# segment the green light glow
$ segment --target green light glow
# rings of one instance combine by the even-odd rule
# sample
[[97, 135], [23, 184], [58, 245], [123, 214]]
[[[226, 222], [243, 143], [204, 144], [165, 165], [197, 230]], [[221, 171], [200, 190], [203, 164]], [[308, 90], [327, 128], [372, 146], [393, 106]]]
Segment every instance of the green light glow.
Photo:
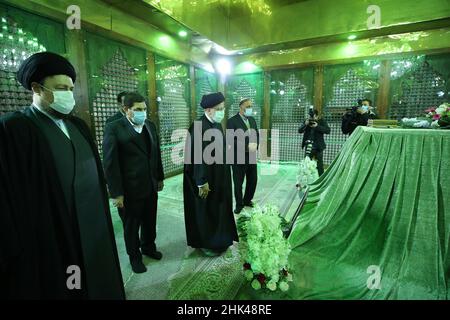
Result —
[[159, 37], [159, 41], [162, 46], [166, 47], [170, 47], [172, 44], [172, 39], [168, 36], [164, 35], [166, 36], [163, 36]]
[[349, 43], [345, 46], [344, 51], [344, 52], [346, 56], [350, 56], [355, 54], [357, 50], [357, 47], [351, 43]]
[[352, 40], [356, 39], [356, 35], [350, 35], [349, 37], [348, 35], [348, 40]]
[[185, 37], [189, 34], [185, 31], [183, 30], [181, 31], [177, 34], [181, 37]]

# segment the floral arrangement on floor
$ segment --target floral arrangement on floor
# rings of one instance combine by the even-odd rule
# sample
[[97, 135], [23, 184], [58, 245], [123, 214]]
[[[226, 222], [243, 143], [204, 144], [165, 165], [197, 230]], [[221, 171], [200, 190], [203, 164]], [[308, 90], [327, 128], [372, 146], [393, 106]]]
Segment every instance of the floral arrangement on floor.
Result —
[[433, 107], [426, 110], [425, 111], [427, 114], [427, 118], [431, 119], [432, 120], [431, 125], [431, 127], [449, 127], [450, 125], [450, 104], [446, 103], [442, 103], [438, 108]]
[[286, 291], [290, 288], [288, 282], [292, 281], [292, 275], [289, 271], [288, 264], [288, 257], [291, 250], [290, 246], [287, 240], [283, 235], [282, 228], [284, 220], [280, 215], [277, 207], [270, 205], [262, 207], [257, 207], [250, 211], [242, 212], [237, 222], [240, 240], [239, 244], [239, 248], [243, 265], [245, 278], [251, 282], [251, 286], [256, 290], [263, 289], [274, 291], [278, 288], [282, 291]]
[[437, 107], [432, 107], [424, 111], [427, 114], [423, 117], [407, 118], [403, 118], [401, 121], [402, 126], [408, 128], [435, 128], [433, 129], [442, 128], [446, 129], [450, 128], [450, 106], [447, 102]]
[[310, 159], [310, 157], [306, 156], [304, 160], [300, 161], [298, 174], [297, 177], [297, 187], [302, 187], [308, 185], [312, 183], [319, 178], [319, 176], [317, 168], [317, 162], [314, 160]]

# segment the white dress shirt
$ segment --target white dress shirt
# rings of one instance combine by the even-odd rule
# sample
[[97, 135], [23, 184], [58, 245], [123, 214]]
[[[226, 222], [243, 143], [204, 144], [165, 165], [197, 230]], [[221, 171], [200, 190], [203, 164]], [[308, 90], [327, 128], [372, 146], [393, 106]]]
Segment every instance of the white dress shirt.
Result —
[[135, 131], [140, 134], [141, 134], [144, 126], [144, 124], [142, 125], [137, 125], [130, 121], [130, 120], [127, 116], [127, 119], [132, 126]]

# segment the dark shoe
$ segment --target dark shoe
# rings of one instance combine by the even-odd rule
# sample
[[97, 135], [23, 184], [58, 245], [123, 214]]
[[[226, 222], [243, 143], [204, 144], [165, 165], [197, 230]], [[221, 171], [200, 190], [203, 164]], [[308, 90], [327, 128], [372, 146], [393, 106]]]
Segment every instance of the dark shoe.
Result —
[[143, 254], [153, 259], [157, 260], [161, 260], [162, 258], [162, 253], [156, 250], [154, 251], [147, 251], [143, 250], [142, 253]]
[[143, 263], [141, 258], [137, 258], [135, 259], [131, 259], [130, 262], [133, 272], [138, 274], [139, 273], [143, 273], [147, 271], [147, 269]]
[[244, 206], [251, 207], [253, 208], [254, 207], [254, 203], [251, 201], [246, 203], [245, 202]]
[[236, 207], [235, 211], [234, 209], [234, 214], [238, 214], [242, 211], [243, 207]]

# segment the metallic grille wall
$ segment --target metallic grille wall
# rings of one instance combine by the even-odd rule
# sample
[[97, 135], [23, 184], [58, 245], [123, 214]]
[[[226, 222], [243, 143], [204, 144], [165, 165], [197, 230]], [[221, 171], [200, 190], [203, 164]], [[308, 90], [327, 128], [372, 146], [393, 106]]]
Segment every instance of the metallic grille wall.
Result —
[[123, 91], [133, 92], [137, 91], [138, 85], [138, 81], [136, 77], [136, 73], [124, 57], [123, 52], [119, 49], [114, 54], [112, 58], [101, 70], [100, 75], [103, 79], [103, 85], [100, 90], [93, 99], [92, 106], [96, 137], [100, 154], [102, 154], [102, 144], [106, 119], [118, 112], [117, 99], [118, 94]]
[[46, 51], [46, 48], [38, 42], [38, 39], [18, 26], [11, 18], [5, 16], [1, 18], [0, 41], [0, 115], [6, 113], [24, 109], [26, 107], [31, 105], [32, 99], [32, 92], [27, 90], [20, 85], [16, 79], [16, 72], [22, 61], [26, 59], [33, 54], [42, 51]]
[[277, 129], [279, 133], [278, 147], [279, 149], [279, 161], [299, 161], [304, 158], [304, 153], [301, 147], [302, 135], [298, 133], [299, 125], [303, 123], [308, 115], [308, 111], [311, 105], [311, 102], [308, 93], [308, 88], [292, 74], [288, 77], [286, 82], [276, 83], [272, 80], [271, 85], [271, 96], [278, 95], [278, 101], [272, 105], [272, 132]]
[[217, 90], [217, 79], [215, 75], [200, 69], [196, 69], [195, 71], [196, 97], [196, 109], [197, 119], [204, 113], [204, 109], [200, 105], [201, 99], [203, 95], [218, 91]]
[[229, 118], [239, 112], [239, 102], [246, 97], [252, 100], [254, 117], [259, 129], [261, 128], [261, 121], [262, 117], [261, 115], [263, 104], [263, 74], [260, 73], [253, 74], [237, 75], [232, 77], [227, 83], [226, 92], [226, 102], [228, 117]]
[[165, 175], [175, 174], [181, 172], [183, 167], [183, 163], [175, 163], [172, 159], [172, 154], [173, 148], [179, 141], [172, 142], [171, 139], [173, 132], [178, 129], [188, 129], [190, 124], [190, 99], [189, 92], [190, 80], [188, 76], [188, 69], [186, 65], [170, 60], [158, 56], [156, 60], [157, 80], [157, 95], [160, 130], [161, 149], [163, 166]]
[[437, 106], [445, 102], [446, 84], [442, 76], [440, 75], [429, 66], [427, 62], [423, 62], [419, 68], [410, 75], [408, 75], [408, 81], [403, 81], [401, 85], [401, 95], [393, 95], [392, 104], [388, 113], [388, 118], [399, 120], [405, 117], [411, 117], [424, 116], [424, 110], [430, 107]]
[[357, 100], [366, 97], [374, 100], [375, 95], [373, 91], [365, 86], [365, 82], [357, 76], [353, 69], [349, 69], [345, 74], [345, 75], [338, 80], [333, 87], [333, 96], [331, 100], [324, 105], [323, 115], [331, 130], [330, 134], [325, 136], [325, 141], [327, 146], [324, 155], [324, 164], [329, 165], [336, 157], [346, 140], [348, 136], [343, 134], [341, 130], [342, 117], [346, 110], [357, 104]]

